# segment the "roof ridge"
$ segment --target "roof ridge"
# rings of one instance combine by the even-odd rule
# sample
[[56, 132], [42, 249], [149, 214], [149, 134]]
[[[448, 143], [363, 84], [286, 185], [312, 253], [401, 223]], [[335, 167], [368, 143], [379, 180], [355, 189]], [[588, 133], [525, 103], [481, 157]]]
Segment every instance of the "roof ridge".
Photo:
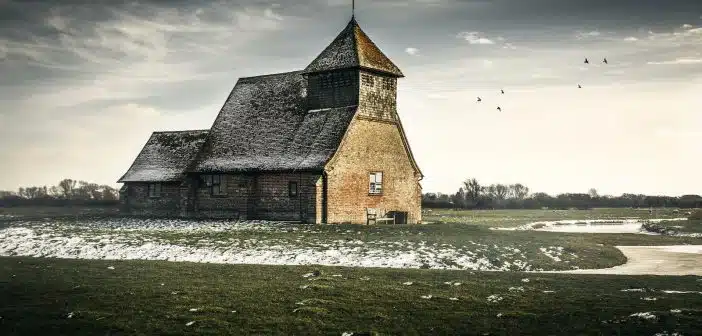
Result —
[[176, 133], [195, 132], [207, 132], [211, 130], [209, 129], [195, 129], [193, 130], [188, 130], [170, 131], [153, 131], [152, 134], [163, 133]]
[[259, 75], [254, 76], [240, 77], [239, 80], [250, 79], [257, 79], [266, 77], [277, 76], [282, 75], [295, 74], [303, 72], [303, 70], [293, 70], [295, 71], [290, 71], [278, 73], [274, 73]]
[[360, 68], [361, 62], [360, 52], [356, 35], [356, 29], [361, 30], [360, 26], [356, 20], [353, 16], [350, 22], [349, 21], [350, 28], [352, 31], [351, 33], [353, 37], [352, 39], [352, 43], [354, 52], [354, 57], [356, 62], [359, 66]]

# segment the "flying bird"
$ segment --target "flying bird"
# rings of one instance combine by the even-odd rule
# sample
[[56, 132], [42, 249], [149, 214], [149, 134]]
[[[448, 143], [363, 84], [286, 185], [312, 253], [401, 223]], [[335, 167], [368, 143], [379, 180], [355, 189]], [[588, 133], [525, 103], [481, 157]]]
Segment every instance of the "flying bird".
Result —
[[580, 84], [578, 84], [578, 88], [582, 88]]
[[479, 97], [477, 97], [477, 102], [481, 102], [483, 100]]
[[498, 111], [502, 111], [501, 107], [498, 106], [497, 109]]
[[584, 62], [585, 64], [589, 64], [589, 62], [587, 58], [586, 57]]
[[608, 64], [608, 62], [606, 58], [604, 58], [603, 63]]
[[505, 93], [503, 89], [501, 89], [501, 93], [504, 94]]

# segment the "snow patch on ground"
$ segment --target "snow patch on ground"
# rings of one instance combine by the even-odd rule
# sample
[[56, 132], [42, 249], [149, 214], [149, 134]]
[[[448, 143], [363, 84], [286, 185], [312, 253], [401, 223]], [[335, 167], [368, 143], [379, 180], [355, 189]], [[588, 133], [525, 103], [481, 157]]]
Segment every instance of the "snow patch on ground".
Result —
[[554, 247], [552, 246], [547, 248], [541, 247], [540, 250], [543, 254], [557, 262], [561, 262], [561, 256], [563, 253], [563, 247]]
[[637, 317], [643, 319], [650, 320], [658, 318], [650, 312], [638, 312], [640, 313], [635, 313], [628, 316], [633, 317]]
[[662, 290], [662, 292], [669, 294], [702, 294], [702, 291], [686, 291], [668, 290]]
[[[456, 246], [448, 244], [430, 244], [425, 242], [372, 240], [366, 242], [352, 238], [332, 240], [308, 234], [297, 239], [295, 233], [316, 233], [319, 229], [309, 225], [294, 226], [286, 223], [205, 221], [197, 222], [174, 220], [152, 220], [115, 219], [70, 223], [41, 223], [19, 222], [11, 227], [0, 229], [0, 256], [24, 256], [84, 259], [125, 260], [155, 260], [237, 264], [302, 265], [315, 264], [333, 266], [362, 267], [460, 269], [501, 271], [528, 271], [533, 269], [523, 252], [511, 246], [491, 246], [475, 243], [471, 246]], [[286, 233], [283, 238], [261, 238], [248, 232], [214, 235], [209, 232], [276, 230]], [[172, 238], [171, 232], [177, 232], [181, 238]]]

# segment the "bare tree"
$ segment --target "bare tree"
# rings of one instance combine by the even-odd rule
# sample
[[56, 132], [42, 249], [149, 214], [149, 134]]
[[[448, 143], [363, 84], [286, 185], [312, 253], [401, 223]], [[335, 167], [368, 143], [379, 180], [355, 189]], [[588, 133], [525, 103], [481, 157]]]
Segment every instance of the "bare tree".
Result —
[[513, 184], [508, 186], [508, 197], [512, 199], [519, 200], [524, 200], [527, 196], [529, 193], [529, 188], [519, 183], [515, 184]]
[[498, 184], [496, 185], [495, 186], [495, 195], [497, 199], [501, 201], [506, 199], [508, 194], [509, 189], [506, 185]]
[[101, 192], [101, 199], [104, 200], [117, 200], [119, 197], [119, 191], [116, 189], [106, 185], [102, 185], [104, 186], [100, 186]]
[[70, 179], [65, 179], [61, 181], [60, 180], [58, 187], [59, 187], [64, 198], [68, 199], [73, 198], [77, 181]]
[[481, 194], [482, 188], [476, 178], [471, 178], [463, 182], [465, 194], [465, 198], [468, 203], [472, 206], [476, 206], [479, 201]]
[[12, 191], [6, 191], [0, 190], [0, 198], [6, 198], [14, 196], [18, 196], [16, 195], [18, 194]]
[[588, 192], [589, 196], [594, 199], [599, 197], [597, 190], [594, 188], [590, 188]]
[[57, 186], [53, 186], [51, 187], [50, 187], [47, 193], [50, 197], [57, 198], [61, 197], [62, 193], [59, 187]]

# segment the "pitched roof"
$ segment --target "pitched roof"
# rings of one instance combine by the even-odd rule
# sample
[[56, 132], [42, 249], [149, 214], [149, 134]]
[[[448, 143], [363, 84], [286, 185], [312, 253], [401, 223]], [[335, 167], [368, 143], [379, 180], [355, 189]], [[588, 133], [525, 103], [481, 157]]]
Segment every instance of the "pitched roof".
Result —
[[356, 111], [356, 106], [352, 106], [311, 111], [306, 110], [306, 81], [300, 71], [253, 77], [241, 78], [231, 92], [215, 121], [204, 145], [188, 171], [197, 172], [286, 171], [291, 170], [322, 170], [327, 161], [336, 151]]
[[400, 70], [370, 39], [360, 27], [353, 17], [348, 24], [330, 44], [317, 57], [313, 62], [308, 65], [304, 72], [309, 73], [356, 67], [373, 70], [399, 77], [405, 77]]
[[129, 182], [159, 182], [180, 181], [188, 165], [199, 151], [206, 138], [208, 130], [190, 130], [188, 131], [162, 132], [154, 132], [149, 139], [127, 172], [119, 179], [118, 183]]

